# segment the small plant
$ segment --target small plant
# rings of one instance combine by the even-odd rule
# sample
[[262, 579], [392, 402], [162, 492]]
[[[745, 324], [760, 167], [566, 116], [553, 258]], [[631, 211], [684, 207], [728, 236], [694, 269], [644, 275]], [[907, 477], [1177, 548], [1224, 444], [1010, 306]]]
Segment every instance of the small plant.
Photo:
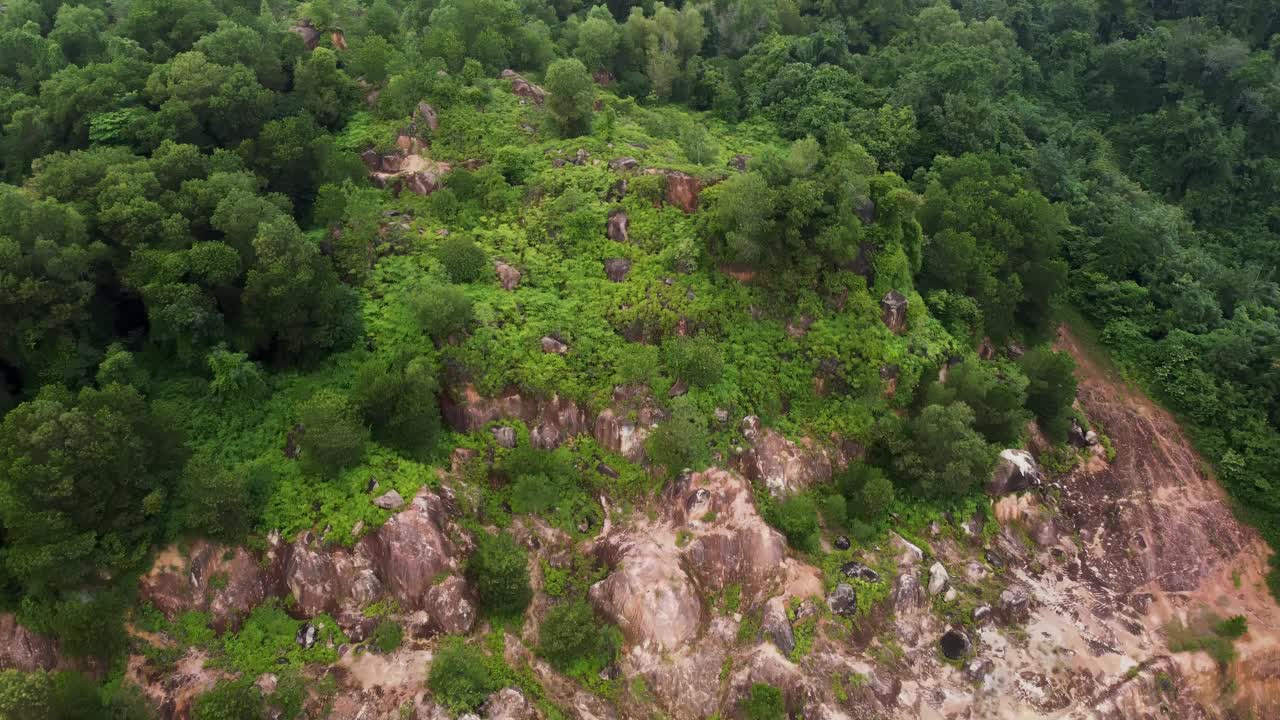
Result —
[[785, 702], [780, 690], [772, 686], [761, 683], [752, 684], [749, 696], [742, 703], [743, 714], [747, 720], [783, 720], [787, 717]]
[[403, 629], [400, 623], [387, 619], [379, 623], [375, 628], [372, 638], [372, 643], [382, 654], [391, 653], [400, 647], [403, 639]]

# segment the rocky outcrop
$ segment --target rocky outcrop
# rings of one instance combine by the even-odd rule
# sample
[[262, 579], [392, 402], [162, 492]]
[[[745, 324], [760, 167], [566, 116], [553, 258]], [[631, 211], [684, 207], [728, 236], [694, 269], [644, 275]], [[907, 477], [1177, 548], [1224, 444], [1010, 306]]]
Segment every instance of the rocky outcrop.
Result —
[[896, 334], [900, 334], [906, 330], [907, 311], [909, 303], [907, 298], [900, 292], [896, 290], [892, 290], [881, 299], [881, 318], [886, 327]]
[[604, 260], [604, 268], [606, 276], [610, 281], [616, 283], [624, 281], [629, 273], [631, 268], [631, 261], [624, 258], [608, 258]]
[[550, 336], [545, 336], [540, 339], [540, 347], [542, 352], [550, 354], [564, 355], [569, 352], [569, 346], [557, 338]]
[[700, 195], [701, 183], [699, 179], [682, 172], [674, 171], [665, 171], [666, 184], [665, 195], [666, 202], [679, 208], [686, 213], [694, 213], [697, 209]]
[[310, 617], [323, 613], [358, 617], [360, 608], [377, 600], [382, 594], [383, 586], [376, 573], [374, 561], [367, 549], [367, 539], [358, 545], [356, 551], [324, 547], [312, 533], [306, 532], [287, 549], [284, 570], [284, 580], [291, 595], [295, 600], [295, 608], [300, 615]]
[[139, 580], [139, 596], [142, 601], [151, 605], [171, 619], [186, 611], [209, 612], [214, 629], [220, 631], [238, 628], [239, 624], [254, 608], [268, 598], [282, 594], [282, 553], [276, 547], [269, 551], [264, 563], [243, 548], [231, 548], [197, 539], [184, 556], [176, 547], [170, 547], [160, 552], [150, 571]]
[[439, 126], [438, 113], [431, 105], [423, 101], [416, 106], [412, 117], [412, 121], [419, 126], [425, 126], [426, 129], [433, 132], [437, 130]]
[[545, 100], [547, 94], [545, 90], [539, 86], [530, 82], [511, 69], [504, 69], [499, 77], [510, 82], [512, 92], [524, 102], [528, 101], [541, 106]]
[[784, 655], [790, 656], [795, 648], [794, 632], [787, 614], [785, 603], [781, 597], [773, 597], [765, 605], [761, 620], [761, 630], [768, 639], [773, 642], [780, 652]]
[[522, 276], [519, 270], [512, 266], [502, 261], [495, 261], [495, 272], [503, 289], [507, 291], [512, 291], [518, 287]]
[[752, 445], [738, 459], [741, 470], [749, 478], [763, 483], [773, 497], [782, 498], [829, 480], [835, 468], [841, 464], [837, 458], [834, 464], [831, 454], [808, 438], [804, 439], [798, 444], [787, 439], [771, 428], [763, 427], [758, 417], [750, 415], [742, 421], [742, 435]]
[[490, 423], [502, 420], [522, 420], [530, 429], [530, 439], [533, 446], [542, 449], [555, 448], [571, 437], [589, 432], [591, 428], [584, 409], [573, 401], [557, 396], [545, 399], [529, 396], [513, 388], [493, 397], [483, 397], [471, 385], [466, 385], [442, 396], [442, 412], [446, 421], [453, 430], [466, 433], [483, 430]]
[[1038, 487], [1044, 482], [1044, 477], [1034, 457], [1027, 451], [1016, 449], [1007, 449], [1001, 452], [996, 468], [986, 486], [987, 494], [997, 497]]
[[51, 670], [58, 666], [60, 660], [58, 644], [56, 640], [32, 632], [18, 623], [16, 617], [11, 613], [0, 613], [0, 670], [13, 669], [25, 672], [40, 670]]
[[393, 516], [374, 534], [366, 538], [363, 543], [386, 589], [404, 608], [415, 609], [423, 607], [429, 590], [433, 590], [437, 577], [458, 570], [457, 558], [460, 554], [445, 532], [446, 509], [443, 502], [434, 492], [424, 488], [415, 495], [408, 509]]
[[629, 219], [627, 213], [623, 210], [615, 210], [609, 214], [606, 226], [606, 233], [608, 238], [615, 241], [625, 243], [629, 241]]
[[321, 35], [320, 31], [313, 26], [309, 21], [303, 21], [290, 28], [290, 31], [302, 39], [304, 46], [309, 50], [313, 50], [318, 46]]
[[703, 610], [701, 596], [692, 580], [680, 567], [672, 545], [638, 534], [623, 534], [606, 538], [598, 552], [605, 558], [611, 559], [615, 568], [605, 579], [590, 587], [589, 596], [598, 609], [619, 627], [629, 643], [665, 651], [674, 650], [696, 637], [703, 620]]
[[369, 171], [369, 178], [372, 184], [380, 188], [389, 189], [397, 193], [403, 189], [418, 195], [429, 195], [442, 187], [444, 178], [453, 168], [450, 164], [436, 161], [401, 147], [399, 154], [380, 155], [372, 150], [367, 150], [360, 155]]

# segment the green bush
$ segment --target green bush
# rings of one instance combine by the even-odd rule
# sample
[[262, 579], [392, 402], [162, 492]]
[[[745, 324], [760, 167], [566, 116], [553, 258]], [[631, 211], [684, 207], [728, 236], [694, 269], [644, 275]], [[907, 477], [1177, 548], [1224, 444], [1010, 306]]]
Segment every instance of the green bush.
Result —
[[488, 261], [484, 251], [471, 239], [458, 235], [450, 235], [442, 241], [437, 251], [437, 256], [451, 280], [456, 283], [469, 283], [480, 279], [488, 268]]
[[791, 545], [800, 551], [811, 551], [816, 548], [819, 524], [817, 504], [809, 494], [802, 494], [793, 496], [775, 505], [772, 512], [773, 524], [784, 534]]
[[389, 653], [399, 648], [403, 639], [403, 628], [399, 623], [389, 619], [384, 619], [375, 627], [372, 637], [372, 643], [381, 653]]
[[705, 387], [715, 384], [721, 377], [724, 367], [723, 355], [715, 342], [707, 337], [701, 335], [693, 338], [680, 336], [671, 339], [664, 345], [665, 362], [668, 369], [674, 376], [687, 382], [693, 387]]
[[590, 605], [584, 598], [554, 606], [548, 613], [539, 628], [538, 654], [559, 670], [576, 677], [591, 678], [614, 661], [620, 646], [620, 637], [617, 629], [598, 619]]
[[252, 677], [246, 677], [236, 680], [221, 681], [211, 690], [198, 697], [193, 707], [192, 716], [193, 720], [255, 720], [263, 716], [264, 705], [262, 696]]
[[710, 461], [709, 432], [707, 419], [698, 406], [688, 396], [678, 398], [673, 402], [671, 417], [654, 430], [646, 442], [646, 451], [652, 464], [663, 466], [671, 473], [676, 473], [686, 468], [697, 470], [702, 468]]
[[324, 389], [316, 393], [301, 406], [299, 420], [303, 428], [299, 442], [301, 462], [304, 470], [309, 473], [319, 475], [335, 475], [342, 469], [357, 464], [363, 456], [369, 435], [368, 429], [360, 422], [356, 410], [344, 395], [330, 389]]
[[436, 701], [456, 714], [471, 712], [477, 709], [490, 694], [501, 687], [499, 679], [495, 677], [489, 662], [481, 650], [470, 645], [462, 637], [449, 637], [443, 641], [433, 657], [427, 683]]
[[761, 683], [752, 684], [749, 696], [743, 700], [742, 707], [744, 715], [747, 720], [783, 720], [787, 717], [784, 699], [780, 690], [772, 686]]
[[433, 448], [440, 433], [442, 424], [437, 397], [439, 390], [435, 357], [405, 348], [398, 351], [377, 354], [359, 368], [351, 397], [364, 419], [372, 427], [373, 437], [385, 445], [414, 457], [423, 457]]
[[499, 617], [517, 617], [525, 610], [532, 598], [526, 554], [508, 534], [480, 534], [474, 553], [467, 560], [466, 576], [478, 593], [481, 606], [488, 615]]
[[474, 315], [471, 301], [459, 286], [441, 284], [422, 287], [414, 291], [407, 301], [408, 308], [419, 328], [426, 336], [437, 342], [441, 342], [452, 336], [464, 333], [473, 323]]

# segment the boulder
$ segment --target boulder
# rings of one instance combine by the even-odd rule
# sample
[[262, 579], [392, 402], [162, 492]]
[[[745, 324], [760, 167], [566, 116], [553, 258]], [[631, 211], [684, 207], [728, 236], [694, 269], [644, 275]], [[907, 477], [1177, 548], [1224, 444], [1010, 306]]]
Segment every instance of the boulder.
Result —
[[456, 550], [445, 529], [447, 512], [443, 501], [425, 486], [413, 498], [408, 508], [392, 516], [378, 531], [362, 540], [359, 548], [367, 552], [377, 570], [378, 576], [392, 596], [406, 609], [419, 609], [434, 586], [436, 578], [456, 569]]
[[528, 81], [517, 73], [510, 69], [503, 69], [499, 78], [509, 80], [513, 94], [525, 101], [532, 102], [536, 105], [542, 105], [547, 94], [544, 89]]
[[901, 334], [906, 328], [908, 300], [902, 293], [896, 290], [892, 290], [883, 297], [881, 303], [882, 321], [894, 334]]
[[861, 563], [852, 561], [843, 564], [840, 569], [841, 573], [846, 577], [852, 579], [857, 579], [868, 582], [874, 583], [880, 581], [880, 575], [875, 571]]
[[534, 720], [539, 716], [534, 707], [521, 691], [515, 688], [505, 688], [490, 695], [482, 707], [482, 715], [485, 720]]
[[1073, 418], [1068, 433], [1068, 440], [1071, 445], [1078, 449], [1083, 449], [1089, 445], [1085, 431], [1078, 419]]
[[687, 394], [689, 387], [687, 381], [679, 378], [671, 387], [668, 392], [668, 397], [675, 398]]
[[39, 670], [51, 670], [58, 666], [60, 658], [58, 644], [56, 640], [32, 632], [18, 623], [15, 614], [3, 612], [0, 616], [0, 670], [12, 669], [24, 672], [33, 672]]
[[773, 597], [765, 605], [761, 620], [761, 629], [766, 637], [772, 641], [783, 655], [790, 656], [795, 647], [795, 640], [791, 624], [788, 618], [785, 605], [782, 597]]
[[1027, 592], [1021, 588], [1015, 587], [1006, 588], [1001, 594], [998, 603], [996, 613], [1001, 622], [1012, 624], [1024, 624], [1030, 619], [1031, 605], [1031, 599]]
[[612, 240], [623, 243], [628, 242], [629, 236], [629, 221], [627, 213], [622, 210], [615, 210], [609, 214], [606, 226], [607, 237]]
[[857, 200], [855, 210], [864, 225], [869, 225], [875, 222], [877, 215], [877, 208], [875, 203], [871, 198], [864, 197]]
[[983, 657], [971, 660], [965, 667], [965, 674], [972, 682], [981, 682], [995, 670], [995, 662], [989, 658]]
[[851, 543], [848, 537], [843, 535], [835, 537], [834, 546], [837, 550], [847, 550], [851, 547]]
[[891, 532], [890, 537], [890, 547], [896, 552], [896, 561], [899, 567], [912, 567], [922, 562], [924, 558], [923, 551], [916, 545], [906, 540], [896, 532]]
[[139, 594], [142, 601], [150, 604], [170, 619], [188, 611], [209, 612], [214, 630], [237, 629], [241, 620], [266, 599], [282, 593], [280, 580], [283, 548], [270, 550], [264, 562], [243, 548], [229, 548], [203, 540], [195, 540], [185, 554], [173, 546], [160, 552], [152, 568], [138, 580]]
[[728, 160], [728, 165], [740, 172], [746, 172], [750, 159], [750, 155], [740, 154], [736, 154]]
[[398, 508], [404, 504], [403, 498], [396, 490], [392, 489], [386, 493], [374, 499], [373, 504], [378, 507], [383, 509], [392, 510]]
[[892, 595], [895, 611], [902, 614], [921, 607], [925, 601], [924, 593], [914, 572], [906, 572], [899, 575], [894, 584]]
[[667, 202], [678, 207], [685, 213], [691, 213], [697, 210], [701, 186], [699, 179], [682, 172], [674, 171], [666, 171], [666, 190], [665, 197]]
[[509, 426], [502, 426], [491, 429], [492, 434], [497, 444], [501, 447], [510, 449], [515, 447], [517, 442], [515, 429]]
[[631, 261], [624, 258], [609, 258], [604, 261], [604, 267], [606, 275], [610, 281], [617, 283], [625, 280], [631, 268]]
[[286, 559], [283, 570], [285, 584], [296, 602], [295, 606], [300, 614], [310, 617], [324, 612], [337, 616], [345, 610], [354, 616], [355, 611], [377, 599], [381, 594], [383, 586], [376, 572], [373, 561], [363, 546], [377, 535], [367, 536], [353, 551], [339, 548], [326, 548], [316, 541], [311, 532], [302, 534], [295, 543], [285, 550]]
[[495, 270], [502, 288], [507, 291], [511, 291], [518, 287], [522, 275], [516, 268], [502, 261], [495, 261]]
[[1044, 479], [1043, 475], [1033, 456], [1027, 451], [1016, 449], [1006, 449], [1000, 453], [999, 460], [991, 478], [985, 487], [988, 495], [999, 496], [1019, 492], [1041, 485]]
[[298, 629], [295, 635], [295, 643], [300, 647], [304, 649], [310, 649], [316, 644], [319, 632], [317, 627], [310, 622], [304, 622]]
[[846, 583], [840, 583], [827, 598], [827, 603], [832, 612], [838, 615], [849, 617], [856, 615], [857, 609], [857, 599], [856, 592], [852, 586]]
[[413, 114], [413, 121], [425, 126], [432, 131], [436, 131], [439, 125], [437, 112], [432, 106], [424, 101], [417, 104]]
[[949, 585], [949, 574], [943, 565], [939, 562], [935, 562], [930, 568], [929, 575], [930, 575], [928, 587], [929, 594], [935, 596], [943, 592]]
[[949, 659], [956, 660], [966, 657], [972, 651], [972, 643], [968, 636], [959, 628], [951, 627], [939, 638], [939, 645], [944, 656]]
[[612, 170], [619, 171], [628, 171], [636, 169], [640, 164], [636, 158], [627, 156], [614, 159], [609, 162], [609, 166]]
[[613, 560], [614, 568], [606, 578], [594, 584], [589, 591], [589, 598], [599, 611], [617, 625], [629, 643], [662, 651], [673, 651], [695, 638], [702, 624], [703, 611], [701, 595], [689, 576], [682, 570], [672, 547], [662, 545], [647, 536], [630, 534], [606, 539], [600, 553]]
[[335, 50], [343, 51], [347, 50], [347, 44], [344, 33], [338, 30], [330, 32], [330, 40]]
[[562, 355], [567, 354], [569, 349], [566, 344], [555, 338], [548, 336], [543, 336], [540, 341], [541, 350], [545, 353]]
[[321, 34], [309, 21], [304, 21], [291, 27], [290, 31], [300, 37], [308, 50], [314, 50], [318, 45]]
[[773, 497], [780, 499], [830, 479], [833, 472], [833, 463], [827, 452], [805, 439], [798, 444], [788, 440], [774, 430], [762, 426], [757, 416], [749, 416], [742, 421], [742, 435], [752, 446], [738, 458], [743, 473], [750, 479], [763, 483]]
[[992, 608], [988, 605], [980, 605], [975, 607], [972, 613], [972, 619], [975, 624], [980, 624], [984, 623], [992, 617]]

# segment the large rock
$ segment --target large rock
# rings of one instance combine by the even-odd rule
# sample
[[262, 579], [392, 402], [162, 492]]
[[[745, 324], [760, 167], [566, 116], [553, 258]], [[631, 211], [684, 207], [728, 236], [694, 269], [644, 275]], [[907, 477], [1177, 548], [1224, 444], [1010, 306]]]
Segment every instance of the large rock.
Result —
[[763, 427], [758, 417], [749, 415], [742, 423], [743, 436], [752, 446], [738, 458], [742, 470], [750, 479], [763, 483], [773, 497], [782, 498], [828, 480], [833, 476], [833, 462], [827, 451], [817, 446], [807, 438], [798, 444], [788, 440], [772, 429]]
[[881, 302], [882, 318], [883, 323], [893, 332], [899, 334], [906, 330], [908, 300], [902, 293], [896, 290], [892, 290], [883, 297]]
[[457, 551], [445, 530], [447, 512], [443, 500], [424, 486], [415, 496], [407, 509], [394, 515], [375, 533], [365, 538], [362, 543], [377, 570], [378, 574], [389, 593], [406, 609], [418, 609], [424, 606], [429, 591], [434, 588], [437, 577], [457, 570]]
[[203, 540], [196, 540], [184, 555], [174, 546], [159, 552], [152, 568], [139, 580], [139, 594], [142, 601], [150, 604], [171, 619], [187, 611], [209, 612], [215, 630], [237, 629], [241, 621], [258, 605], [268, 598], [282, 593], [281, 573], [283, 549], [273, 547], [263, 562], [243, 548], [229, 548]]
[[904, 572], [896, 578], [892, 592], [892, 596], [895, 612], [903, 614], [919, 608], [923, 605], [925, 598], [924, 591], [921, 587], [918, 579], [914, 572]]
[[609, 214], [606, 226], [607, 237], [612, 240], [624, 243], [629, 241], [629, 219], [627, 213], [622, 210], [616, 210]]
[[943, 634], [939, 641], [939, 645], [944, 656], [950, 659], [955, 660], [966, 657], [972, 651], [972, 643], [968, 636], [959, 628], [951, 627]]
[[320, 31], [313, 26], [309, 21], [304, 21], [290, 28], [290, 32], [299, 36], [308, 50], [314, 50], [318, 45], [321, 35]]
[[855, 589], [849, 584], [841, 582], [827, 599], [827, 603], [831, 611], [839, 616], [851, 617], [857, 614], [857, 598]]
[[338, 548], [326, 548], [307, 531], [288, 550], [284, 570], [286, 583], [299, 614], [309, 617], [323, 613], [356, 615], [360, 608], [373, 602], [381, 595], [383, 587], [365, 544], [376, 535], [368, 536], [354, 551]]
[[521, 279], [521, 275], [520, 271], [508, 264], [501, 261], [495, 261], [495, 271], [503, 289], [507, 291], [511, 291], [518, 287]]
[[701, 184], [698, 179], [682, 172], [668, 170], [665, 174], [666, 180], [666, 188], [665, 197], [667, 202], [680, 208], [686, 213], [691, 213], [697, 210], [700, 194]]
[[789, 619], [787, 615], [785, 603], [781, 597], [773, 597], [766, 603], [761, 620], [761, 630], [778, 648], [783, 655], [790, 656], [795, 647], [795, 640], [793, 630]]
[[928, 589], [930, 595], [937, 595], [941, 593], [949, 587], [950, 579], [949, 574], [941, 562], [935, 562], [930, 568]]
[[534, 720], [539, 716], [534, 707], [521, 691], [515, 688], [506, 688], [490, 695], [482, 707], [482, 713], [485, 720]]
[[480, 396], [473, 386], [465, 385], [442, 396], [442, 413], [449, 426], [456, 431], [466, 433], [481, 431], [495, 421], [522, 420], [530, 429], [530, 439], [533, 446], [543, 450], [555, 448], [570, 438], [591, 432], [591, 426], [582, 407], [570, 400], [554, 395], [549, 398], [542, 398], [524, 393], [514, 387], [492, 397]]
[[986, 487], [987, 493], [993, 496], [998, 496], [1026, 490], [1041, 485], [1044, 479], [1043, 475], [1033, 456], [1027, 451], [1016, 449], [1007, 449], [1001, 452], [996, 468]]
[[0, 617], [0, 670], [13, 669], [25, 672], [54, 669], [60, 662], [57, 640], [34, 633], [19, 624], [12, 613], [2, 613]]
[[539, 86], [530, 82], [511, 69], [505, 69], [501, 72], [500, 77], [510, 82], [512, 91], [515, 95], [536, 105], [542, 105], [547, 94], [545, 90]]
[[674, 547], [643, 535], [626, 534], [607, 539], [600, 551], [615, 567], [607, 577], [590, 588], [589, 597], [598, 609], [619, 627], [629, 643], [664, 651], [672, 651], [694, 639], [702, 625], [703, 611], [701, 595], [690, 577], [681, 569]]
[[439, 125], [437, 112], [431, 105], [424, 101], [418, 103], [414, 111], [413, 117], [413, 121], [426, 126], [426, 128], [432, 131], [436, 131]]
[[609, 280], [616, 283], [624, 281], [629, 273], [631, 268], [631, 261], [624, 258], [609, 258], [604, 260], [604, 267], [605, 273]]

